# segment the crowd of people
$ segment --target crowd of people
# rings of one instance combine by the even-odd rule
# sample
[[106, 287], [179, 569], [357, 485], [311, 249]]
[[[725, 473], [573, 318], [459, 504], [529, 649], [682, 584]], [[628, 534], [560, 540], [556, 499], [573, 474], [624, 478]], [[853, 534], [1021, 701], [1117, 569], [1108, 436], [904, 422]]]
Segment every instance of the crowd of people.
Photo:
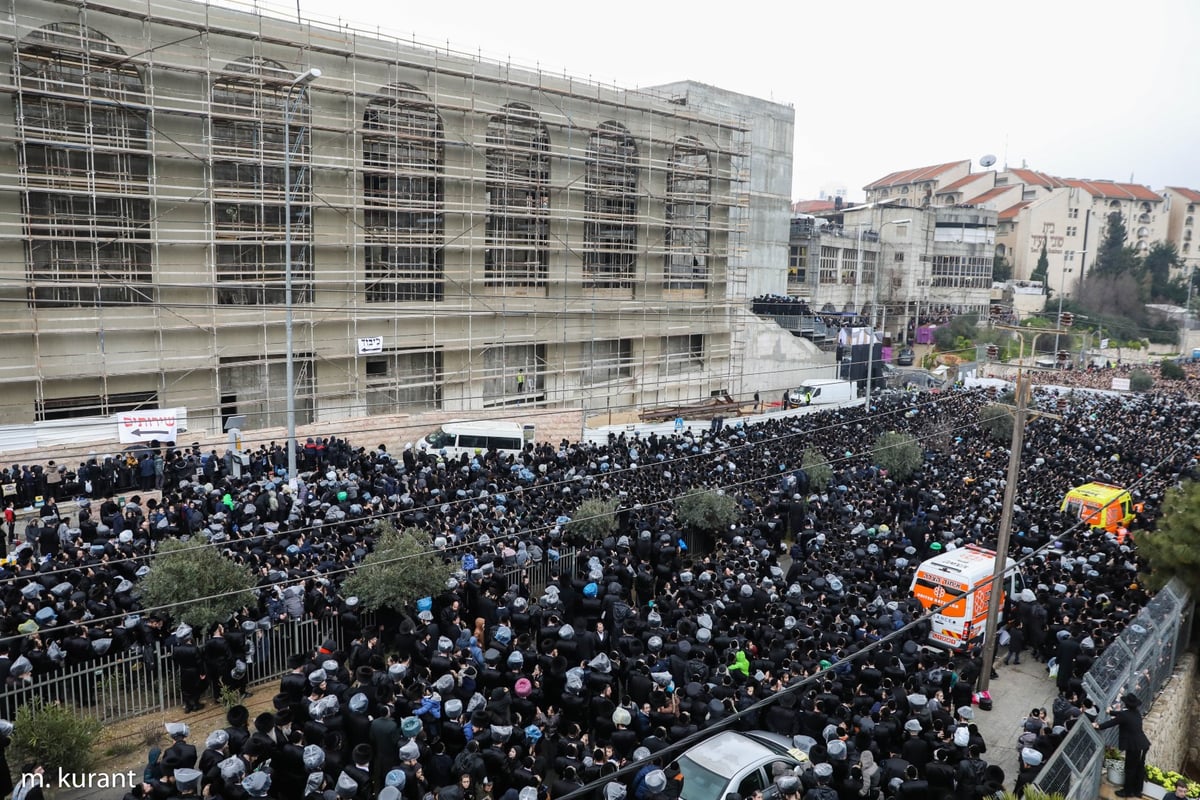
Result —
[[[962, 390], [934, 396], [883, 394], [870, 407], [832, 409], [691, 435], [612, 435], [605, 444], [532, 444], [515, 460], [487, 452], [455, 459], [426, 449], [370, 450], [337, 440], [304, 448], [302, 476], [294, 492], [280, 473], [282, 447], [264, 446], [239, 478], [227, 462], [189, 450], [165, 452], [162, 501], [71, 498], [27, 529], [0, 571], [0, 677], [9, 695], [100, 654], [163, 644], [180, 672], [188, 712], [204, 705], [204, 685], [244, 688], [254, 660], [242, 657], [262, 627], [313, 617], [336, 617], [351, 644], [293, 654], [270, 710], [253, 718], [238, 705], [223, 728], [192, 737], [184, 721], [168, 727], [174, 740], [128, 797], [353, 798], [360, 800], [556, 800], [584, 791], [602, 800], [672, 800], [689, 774], [672, 746], [718, 726], [767, 730], [804, 754], [780, 758], [769, 786], [716, 787], [712, 800], [981, 797], [1029, 780], [1072, 724], [1099, 718], [1080, 677], [1146, 603], [1132, 542], [1064, 521], [1057, 508], [1067, 488], [1094, 479], [1131, 487], [1144, 507], [1134, 535], [1154, 530], [1164, 489], [1196, 468], [1190, 437], [1200, 413], [1187, 398], [1159, 393], [1124, 397], [1080, 392], [1060, 421], [1042, 418], [1029, 424], [1012, 541], [1030, 589], [1009, 601], [1016, 653], [1056, 659], [1061, 701], [1025, 745], [1020, 776], [988, 764], [988, 749], [973, 721], [979, 657], [927, 648], [924, 610], [908, 591], [914, 567], [935, 552], [975, 544], [994, 547], [1008, 455], [978, 424], [986, 393]], [[195, 632], [159, 612], [139, 610], [136, 581], [152, 568], [158, 540], [200, 536], [261, 578], [257, 604], [207, 631]], [[340, 591], [341, 577], [371, 550], [380, 518], [423, 529], [458, 570], [442, 592], [364, 626], [357, 599]], [[720, 489], [738, 501], [740, 520], [708, 541], [686, 550], [671, 499], [690, 489]], [[923, 445], [924, 465], [912, 479], [896, 480], [875, 464], [869, 443], [888, 430], [909, 432]], [[559, 574], [541, 592], [504, 577], [509, 567], [552, 560], [565, 547], [579, 548], [579, 572]], [[600, 542], [578, 537], [568, 523], [582, 500], [617, 498], [616, 529]], [[806, 450], [826, 457], [833, 473], [825, 487], [799, 468]]]

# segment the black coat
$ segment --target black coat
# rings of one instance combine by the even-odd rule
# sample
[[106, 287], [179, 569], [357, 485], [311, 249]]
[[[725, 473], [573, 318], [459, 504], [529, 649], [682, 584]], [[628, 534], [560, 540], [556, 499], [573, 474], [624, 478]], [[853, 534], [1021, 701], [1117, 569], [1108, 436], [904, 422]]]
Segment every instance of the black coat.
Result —
[[1118, 747], [1124, 751], [1145, 751], [1149, 749], [1150, 743], [1143, 730], [1143, 720], [1139, 711], [1133, 709], [1125, 708], [1114, 713], [1111, 718], [1099, 726], [1100, 730], [1118, 726]]

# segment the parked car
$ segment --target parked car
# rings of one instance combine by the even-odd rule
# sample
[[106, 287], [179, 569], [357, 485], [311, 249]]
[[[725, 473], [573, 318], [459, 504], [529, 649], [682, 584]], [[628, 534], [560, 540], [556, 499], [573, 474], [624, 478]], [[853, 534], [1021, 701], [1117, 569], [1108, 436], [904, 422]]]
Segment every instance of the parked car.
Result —
[[724, 731], [705, 741], [690, 748], [678, 757], [678, 762], [683, 778], [680, 800], [723, 800], [730, 792], [736, 792], [740, 797], [749, 798], [754, 792], [770, 786], [773, 780], [773, 768], [776, 763], [783, 763], [788, 770], [803, 766], [806, 756], [788, 738], [765, 731]]
[[909, 347], [903, 347], [897, 352], [896, 362], [897, 366], [913, 366], [915, 359], [915, 352], [913, 348]]

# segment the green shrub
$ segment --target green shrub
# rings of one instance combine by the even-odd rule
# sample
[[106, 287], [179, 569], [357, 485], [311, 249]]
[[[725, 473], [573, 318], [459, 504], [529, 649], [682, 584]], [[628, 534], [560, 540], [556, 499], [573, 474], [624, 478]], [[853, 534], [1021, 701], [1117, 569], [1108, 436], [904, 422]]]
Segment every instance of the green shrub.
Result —
[[441, 593], [454, 570], [454, 565], [446, 561], [438, 551], [434, 550], [428, 533], [418, 528], [410, 528], [398, 532], [390, 522], [382, 521], [377, 526], [379, 535], [373, 551], [344, 583], [342, 591], [345, 596], [358, 596], [363, 607], [368, 610], [389, 609], [400, 611], [420, 598]]
[[812, 448], [808, 448], [803, 452], [801, 466], [808, 477], [810, 490], [817, 492], [823, 491], [828, 485], [832, 477], [832, 470], [826, 457], [818, 451]]
[[137, 583], [143, 607], [149, 608], [164, 607], [195, 628], [204, 629], [215, 623], [227, 620], [232, 613], [245, 606], [252, 606], [256, 602], [252, 592], [255, 582], [249, 571], [223, 555], [218, 548], [210, 546], [200, 537], [185, 542], [173, 539], [160, 543], [149, 572]]
[[1011, 441], [1014, 420], [1012, 410], [1003, 405], [998, 403], [987, 405], [980, 410], [980, 426], [989, 436], [994, 441], [1003, 443]]
[[1150, 374], [1143, 370], [1137, 369], [1130, 372], [1130, 386], [1131, 390], [1139, 392], [1145, 392], [1150, 390], [1154, 384], [1154, 379]]
[[1160, 373], [1162, 378], [1168, 380], [1182, 380], [1186, 379], [1186, 374], [1182, 366], [1176, 361], [1172, 359], [1163, 359], [1160, 366]]
[[676, 521], [697, 530], [712, 533], [724, 530], [738, 520], [738, 507], [736, 501], [728, 495], [714, 491], [692, 491], [680, 497], [674, 503]]
[[919, 470], [923, 462], [923, 453], [915, 438], [909, 434], [891, 431], [882, 433], [877, 439], [873, 449], [874, 462], [882, 469], [886, 470], [889, 476], [898, 481], [906, 480]]
[[565, 527], [565, 533], [572, 537], [577, 536], [590, 541], [600, 541], [615, 532], [617, 528], [615, 513], [618, 504], [616, 500], [588, 499], [580, 504]]
[[103, 727], [96, 718], [83, 715], [57, 702], [47, 702], [41, 698], [35, 697], [17, 710], [11, 747], [13, 752], [12, 763], [19, 765], [33, 763], [45, 767], [47, 775], [57, 775], [60, 769], [63, 773], [88, 773], [94, 766], [93, 746]]

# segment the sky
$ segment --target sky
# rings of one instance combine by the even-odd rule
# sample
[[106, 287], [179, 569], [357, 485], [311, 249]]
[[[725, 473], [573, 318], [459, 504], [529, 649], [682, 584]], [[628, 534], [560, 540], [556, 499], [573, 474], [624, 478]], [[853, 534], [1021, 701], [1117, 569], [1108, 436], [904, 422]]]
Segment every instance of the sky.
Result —
[[843, 186], [850, 200], [863, 199], [863, 186], [893, 171], [959, 160], [995, 156], [999, 166], [1025, 166], [1060, 176], [1138, 182], [1159, 189], [1167, 185], [1200, 189], [1200, 45], [1200, 3], [1196, 0], [1010, 0], [1000, 3], [953, 0], [746, 3], [609, 0], [584, 4], [543, 0], [398, 3], [393, 0], [298, 0], [304, 17], [348, 23], [488, 57], [630, 88], [690, 79], [793, 106], [796, 116], [792, 199], [812, 199]]

